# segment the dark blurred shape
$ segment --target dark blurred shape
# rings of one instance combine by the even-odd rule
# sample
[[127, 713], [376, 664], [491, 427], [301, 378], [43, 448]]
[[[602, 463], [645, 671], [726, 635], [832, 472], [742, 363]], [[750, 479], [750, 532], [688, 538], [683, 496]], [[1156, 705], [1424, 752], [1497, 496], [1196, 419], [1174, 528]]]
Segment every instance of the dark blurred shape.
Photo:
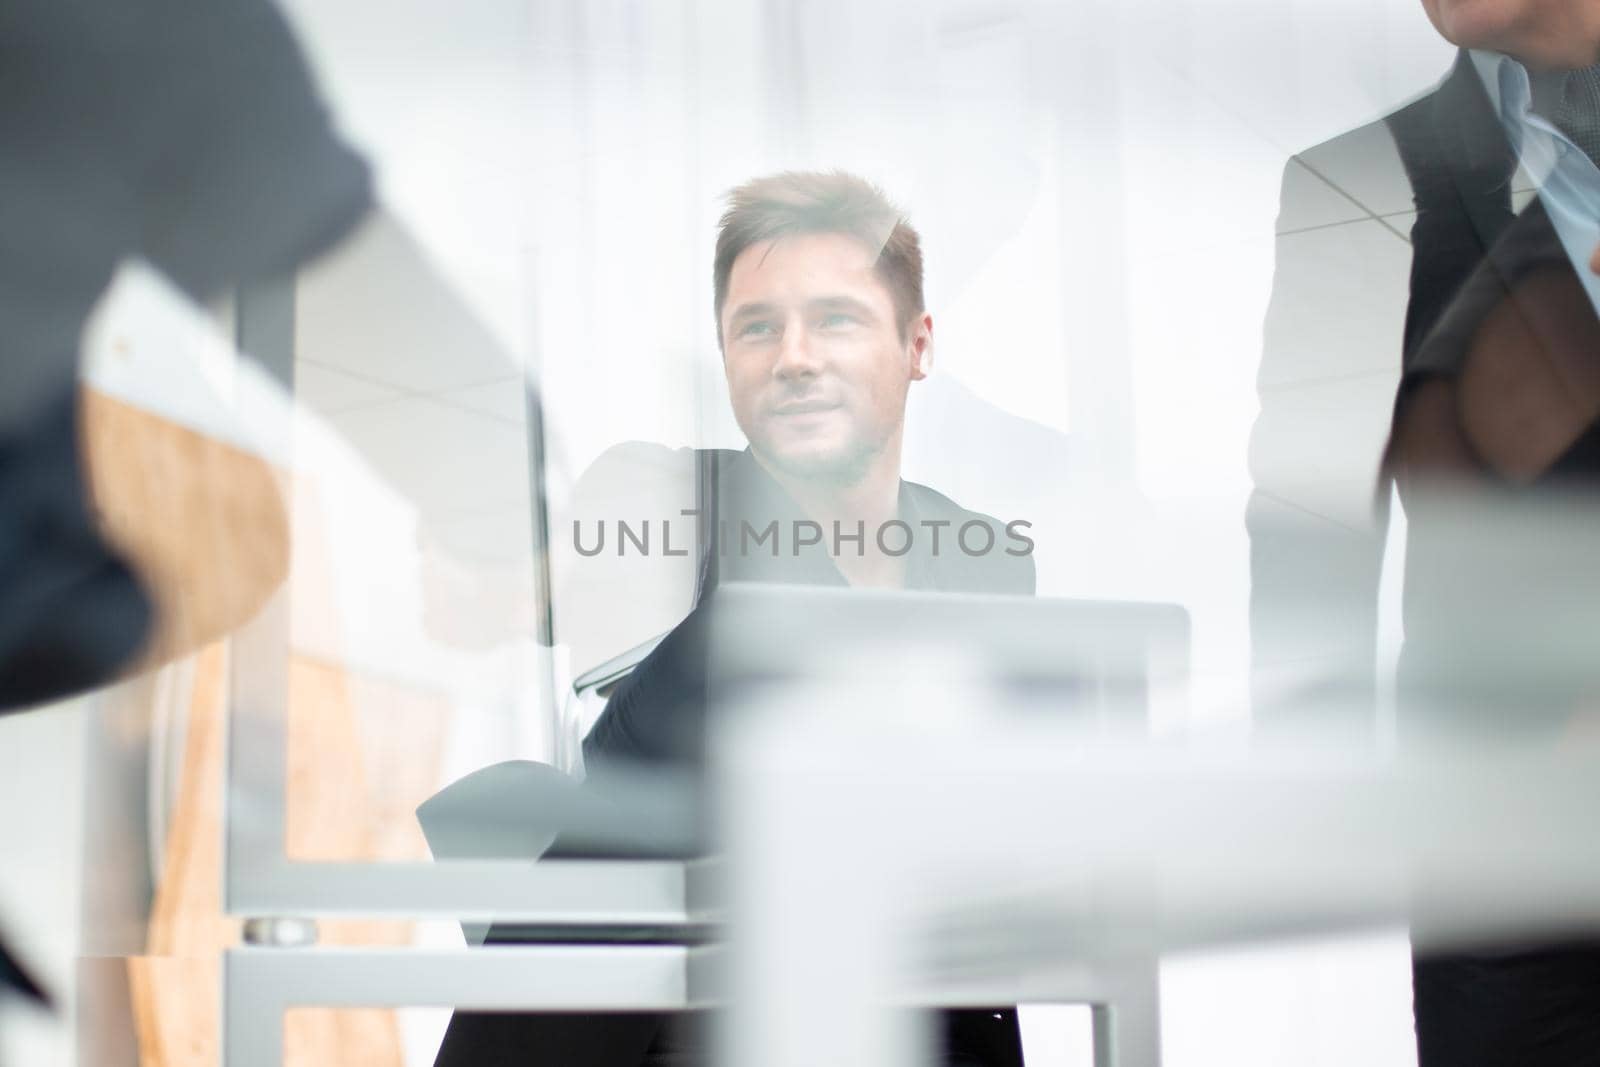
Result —
[[[1456, 477], [1513, 488], [1560, 480], [1587, 489], [1600, 472], [1596, 418], [1600, 416], [1600, 321], [1542, 204], [1536, 200], [1509, 227], [1461, 288], [1456, 298], [1410, 361], [1397, 398], [1393, 432], [1386, 465], [1402, 487]], [[1449, 397], [1443, 407], [1420, 394]]]
[[48, 1003], [49, 999], [37, 983], [7, 951], [4, 945], [0, 943], [0, 995], [7, 991], [14, 992], [38, 1003]]
[[1562, 82], [1561, 100], [1551, 109], [1555, 123], [1593, 162], [1600, 162], [1600, 65], [1568, 73]]
[[[1536, 953], [1424, 958], [1415, 963], [1417, 1037], [1420, 1063], [1458, 1065], [1531, 1063], [1573, 1065], [1591, 1064], [1600, 1046], [1600, 1022], [1592, 1007], [1600, 997], [1600, 970], [1595, 965], [1600, 949], [1594, 942]], [[1526, 1058], [1529, 1049], [1537, 1049], [1537, 1059]]]
[[[295, 41], [277, 8], [264, 0], [140, 0], [111, 4], [82, 0], [17, 0], [0, 6], [0, 427], [0, 713], [61, 698], [106, 682], [138, 652], [151, 628], [152, 605], [129, 567], [104, 541], [87, 504], [76, 386], [80, 334], [87, 317], [125, 257], [144, 257], [196, 299], [245, 280], [285, 274], [343, 237], [370, 208], [370, 179], [365, 164], [335, 136]], [[39, 996], [38, 987], [0, 951], [0, 983]]]
[[25, 0], [0, 7], [0, 311], [4, 384], [0, 392], [0, 712], [57, 698], [103, 683], [136, 653], [150, 628], [150, 603], [126, 564], [103, 542], [86, 505], [74, 396], [79, 340], [84, 322], [123, 258], [144, 257], [196, 299], [241, 281], [284, 274], [340, 239], [370, 207], [369, 177], [364, 163], [335, 136], [292, 34], [275, 6], [262, 0], [225, 0], [197, 5], [168, 0], [142, 0], [109, 6], [85, 0]]
[[[747, 552], [738, 541], [745, 526], [759, 531], [775, 520], [781, 530], [790, 530], [805, 514], [748, 451], [708, 450], [699, 455], [714, 489], [705, 497], [710, 505], [701, 527], [707, 531], [730, 531], [717, 550], [702, 553], [701, 584], [697, 606], [617, 687], [584, 742], [585, 763], [593, 767], [609, 761], [696, 767], [702, 763], [711, 648], [705, 612], [721, 582], [764, 582], [844, 588], [847, 584], [824, 542], [771, 555], [759, 550]], [[992, 593], [1032, 596], [1036, 587], [1032, 555], [1018, 556], [999, 550], [974, 556], [955, 550], [937, 551], [928, 537], [914, 540], [907, 558], [906, 588], [952, 593]], [[942, 523], [945, 530], [956, 531], [969, 522], [980, 522], [996, 531], [997, 544], [1005, 544], [1003, 522], [965, 509], [937, 491], [915, 482], [901, 481], [898, 514], [914, 530], [926, 523]]]
[[1399, 391], [1384, 473], [1396, 481], [1408, 516], [1408, 561], [1404, 611], [1407, 637], [1399, 673], [1403, 730], [1495, 729], [1504, 737], [1549, 738], [1600, 699], [1600, 658], [1594, 654], [1593, 612], [1600, 603], [1599, 549], [1600, 490], [1600, 320], [1541, 203], [1534, 201], [1495, 244], [1409, 363]]
[[128, 566], [107, 549], [89, 515], [80, 466], [77, 397], [71, 389], [52, 398], [37, 425], [0, 436], [0, 557], [0, 711], [28, 706], [91, 687], [107, 678], [137, 653], [151, 624], [152, 607]]

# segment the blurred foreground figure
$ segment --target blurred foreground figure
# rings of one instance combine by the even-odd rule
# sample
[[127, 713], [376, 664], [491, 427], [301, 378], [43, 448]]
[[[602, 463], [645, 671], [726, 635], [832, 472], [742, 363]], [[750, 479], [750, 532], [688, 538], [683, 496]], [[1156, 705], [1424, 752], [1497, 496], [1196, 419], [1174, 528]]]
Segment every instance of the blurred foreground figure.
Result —
[[[1388, 462], [1409, 519], [1405, 620], [1407, 638], [1398, 680], [1401, 742], [1468, 733], [1507, 745], [1569, 743], [1593, 733], [1600, 706], [1593, 612], [1600, 603], [1600, 531], [1600, 330], [1595, 307], [1540, 202], [1535, 201], [1491, 250], [1406, 370], [1397, 402]], [[1585, 932], [1585, 941], [1527, 950], [1496, 946], [1483, 953], [1417, 959], [1413, 968], [1419, 1064], [1587, 1064], [1600, 1055], [1600, 940]], [[1496, 513], [1518, 517], [1490, 539], [1472, 529]], [[1554, 647], [1583, 658], [1589, 666], [1552, 662], [1545, 650]]]
[[[77, 379], [80, 331], [121, 260], [144, 257], [197, 300], [244, 280], [283, 275], [343, 237], [370, 208], [366, 165], [335, 137], [287, 25], [267, 0], [136, 0], [112, 5], [85, 0], [19, 0], [0, 6], [0, 390], [0, 713], [65, 697], [107, 682], [143, 648], [155, 617], [141, 580], [102, 536], [86, 496]], [[21, 979], [0, 952], [0, 985]]]
[[263, 0], [219, 0], [198, 5], [158, 0], [109, 5], [82, 0], [21, 0], [0, 8], [0, 344], [0, 710], [52, 700], [105, 682], [140, 649], [152, 620], [149, 603], [135, 576], [102, 539], [89, 510], [84, 487], [76, 381], [80, 334], [86, 318], [125, 257], [143, 257], [198, 300], [243, 280], [286, 274], [345, 235], [369, 208], [366, 166], [334, 136], [295, 43], [276, 8]]
[[[788, 173], [747, 183], [731, 192], [718, 238], [713, 276], [717, 325], [732, 408], [750, 448], [701, 454], [708, 492], [698, 523], [684, 521], [673, 552], [697, 551], [700, 575], [697, 605], [621, 683], [582, 745], [588, 766], [698, 768], [702, 760], [710, 655], [707, 621], [718, 583], [731, 580], [1032, 595], [1036, 578], [1026, 528], [965, 510], [936, 490], [900, 478], [906, 398], [911, 384], [925, 377], [931, 357], [933, 321], [924, 304], [919, 235], [872, 185], [847, 174]], [[572, 1016], [457, 1013], [440, 1050], [436, 1067], [519, 1067], [582, 1064], [592, 1067], [689, 1067], [710, 1061], [701, 1019], [650, 1015]], [[944, 1012], [944, 1063], [964, 1067], [1021, 1067], [1021, 1042], [1013, 1008]], [[582, 552], [621, 550], [594, 528], [576, 531]]]
[[[1286, 169], [1280, 229], [1332, 185], [1370, 217], [1324, 234], [1286, 232], [1279, 240], [1277, 275], [1259, 384], [1262, 406], [1251, 444], [1252, 635], [1258, 723], [1269, 731], [1292, 712], [1349, 714], [1373, 709], [1376, 600], [1391, 483], [1397, 485], [1409, 519], [1404, 581], [1406, 639], [1398, 676], [1400, 742], [1441, 730], [1500, 729], [1509, 740], [1558, 738], [1584, 703], [1583, 686], [1526, 672], [1536, 633], [1549, 625], [1558, 602], [1539, 599], [1559, 535], [1538, 532], [1593, 502], [1600, 474], [1600, 281], [1589, 267], [1600, 236], [1600, 2], [1593, 0], [1423, 0], [1435, 28], [1462, 51], [1439, 88], [1379, 122], [1302, 153]], [[1414, 972], [1416, 1026], [1421, 1067], [1600, 1063], [1600, 950], [1587, 943], [1416, 960]], [[1374, 289], [1370, 253], [1353, 234], [1368, 234], [1385, 255], [1384, 218], [1407, 208], [1384, 197], [1409, 188], [1415, 210], [1403, 327], [1394, 322], [1397, 357], [1315, 336], [1319, 324], [1378, 318], [1389, 294]], [[1475, 526], [1473, 506], [1522, 517], [1521, 531], [1497, 542]], [[1596, 593], [1590, 563], [1570, 575], [1569, 596]], [[1562, 520], [1560, 536], [1600, 547], [1590, 527]], [[1317, 697], [1318, 680], [1357, 679], [1328, 700]], [[1315, 439], [1315, 454], [1295, 443]]]

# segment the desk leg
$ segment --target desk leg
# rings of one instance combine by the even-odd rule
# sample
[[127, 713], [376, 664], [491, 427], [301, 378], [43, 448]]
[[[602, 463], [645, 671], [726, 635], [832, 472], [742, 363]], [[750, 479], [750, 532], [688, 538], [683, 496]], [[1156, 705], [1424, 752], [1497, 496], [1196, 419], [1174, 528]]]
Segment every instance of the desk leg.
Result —
[[1114, 1001], [1092, 1005], [1094, 1067], [1160, 1067], [1159, 973], [1157, 964], [1151, 963], [1148, 967], [1131, 970], [1127, 982], [1118, 991]]
[[718, 1061], [725, 1067], [820, 1067], [924, 1067], [933, 1034], [925, 1013], [905, 1010], [903, 954], [911, 945], [898, 924], [893, 866], [862, 843], [879, 839], [871, 834], [836, 834], [834, 826], [876, 818], [870, 796], [855, 792], [856, 783], [840, 778], [819, 791], [803, 772], [791, 773], [776, 760], [777, 767], [751, 760], [757, 771], [740, 768], [737, 801], [726, 808], [730, 861], [729, 1009], [721, 1024]]
[[282, 1067], [284, 1060], [284, 1024], [285, 993], [271, 972], [250, 966], [248, 960], [237, 953], [225, 954], [221, 1039], [223, 1067]]

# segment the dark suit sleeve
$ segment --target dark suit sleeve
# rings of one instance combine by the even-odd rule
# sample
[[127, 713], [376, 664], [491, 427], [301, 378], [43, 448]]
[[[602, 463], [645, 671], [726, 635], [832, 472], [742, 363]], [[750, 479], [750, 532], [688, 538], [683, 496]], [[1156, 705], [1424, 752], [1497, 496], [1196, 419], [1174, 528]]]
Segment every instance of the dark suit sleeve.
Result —
[[[706, 686], [703, 611], [697, 609], [667, 636], [619, 685], [582, 745], [586, 764], [634, 762], [656, 764], [693, 759], [699, 740], [690, 735], [702, 723]], [[452, 1017], [433, 1067], [637, 1067], [643, 1060], [668, 1016], [658, 1013], [497, 1013], [457, 1011]], [[518, 938], [504, 927], [490, 927], [486, 944], [515, 942]]]
[[217, 0], [196, 6], [167, 0], [143, 0], [151, 10], [165, 16], [140, 69], [128, 73], [145, 134], [136, 177], [143, 203], [138, 251], [192, 295], [203, 296], [228, 283], [287, 273], [323, 252], [347, 234], [371, 207], [370, 175], [365, 163], [335, 132], [296, 40], [277, 5], [260, 0]]
[[8, 155], [0, 173], [0, 307], [6, 308], [6, 388], [0, 391], [0, 707], [13, 708], [55, 699], [108, 681], [138, 650], [152, 622], [152, 607], [126, 563], [104, 542], [86, 502], [74, 371], [82, 324], [119, 261], [140, 252], [193, 295], [208, 295], [230, 282], [286, 272], [343, 236], [368, 208], [370, 193], [366, 164], [334, 134], [293, 37], [276, 5], [264, 0], [132, 0], [109, 7], [86, 0], [26, 0], [0, 7], [0, 138]]
[[701, 758], [708, 683], [707, 640], [709, 604], [709, 600], [692, 610], [618, 686], [582, 744], [586, 766], [605, 761], [699, 766]]

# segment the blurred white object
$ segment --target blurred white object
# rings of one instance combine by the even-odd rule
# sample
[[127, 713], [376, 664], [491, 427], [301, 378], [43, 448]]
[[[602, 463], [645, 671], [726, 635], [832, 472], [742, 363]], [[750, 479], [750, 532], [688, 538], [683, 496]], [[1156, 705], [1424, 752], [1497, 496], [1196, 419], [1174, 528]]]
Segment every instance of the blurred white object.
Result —
[[[1369, 753], [1328, 746], [1247, 752], [1102, 741], [1036, 719], [922, 733], [909, 745], [903, 727], [866, 706], [834, 707], [836, 714], [814, 715], [815, 691], [796, 690], [764, 710], [728, 721], [721, 749], [722, 810], [729, 842], [733, 1007], [723, 1063], [908, 1067], [917, 1062], [921, 1036], [900, 1005], [1062, 999], [1120, 961], [1187, 949], [1410, 925], [1413, 943], [1437, 949], [1600, 926], [1600, 856], [1593, 848], [1593, 812], [1600, 807], [1600, 745], [1508, 750], [1492, 739], [1476, 748], [1460, 741], [1381, 766]], [[1157, 1063], [1158, 1049], [1145, 1045], [1096, 1062], [1141, 1065]]]

